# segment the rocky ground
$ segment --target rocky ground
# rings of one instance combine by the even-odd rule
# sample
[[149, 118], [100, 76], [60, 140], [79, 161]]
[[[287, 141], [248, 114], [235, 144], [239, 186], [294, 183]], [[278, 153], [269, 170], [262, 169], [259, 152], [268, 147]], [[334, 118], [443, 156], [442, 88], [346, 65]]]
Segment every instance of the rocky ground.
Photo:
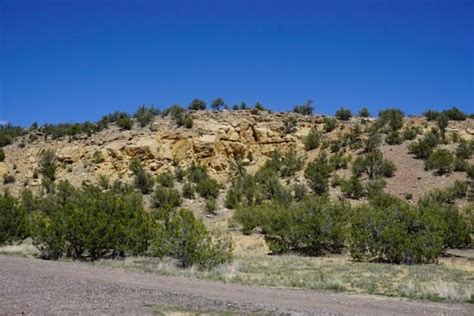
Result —
[[[147, 170], [154, 174], [175, 170], [176, 166], [186, 167], [195, 161], [207, 166], [211, 176], [223, 183], [228, 182], [236, 156], [244, 157], [242, 163], [250, 173], [257, 171], [275, 150], [286, 151], [292, 148], [300, 155], [307, 157], [306, 164], [319, 154], [319, 149], [308, 152], [304, 149], [304, 138], [312, 127], [322, 131], [324, 127], [324, 116], [306, 116], [290, 113], [269, 113], [261, 111], [200, 111], [192, 113], [194, 124], [192, 130], [177, 126], [168, 118], [157, 117], [148, 127], [140, 128], [136, 123], [131, 130], [125, 131], [113, 125], [102, 131], [89, 137], [83, 135], [52, 140], [37, 132], [33, 138], [29, 135], [17, 139], [15, 143], [4, 148], [6, 158], [4, 162], [0, 162], [0, 177], [4, 174], [12, 174], [16, 181], [6, 185], [0, 182], [0, 191], [7, 187], [14, 195], [26, 188], [39, 192], [42, 179], [34, 177], [42, 151], [48, 148], [55, 150], [60, 166], [57, 171], [57, 180], [67, 179], [74, 185], [79, 185], [85, 180], [95, 183], [101, 174], [113, 179], [131, 180], [131, 172], [128, 167], [131, 160], [136, 157], [141, 160]], [[441, 178], [423, 170], [423, 161], [414, 159], [408, 152], [407, 141], [400, 145], [383, 146], [384, 155], [399, 167], [394, 177], [387, 180], [387, 191], [400, 196], [408, 191], [413, 194], [413, 200], [417, 200], [423, 192], [435, 188], [443, 188], [458, 179], [465, 179], [465, 173], [457, 173]], [[474, 120], [468, 119], [460, 122], [450, 121], [448, 128], [448, 134], [455, 132], [461, 137], [468, 140], [474, 137]], [[335, 139], [346, 133], [358, 122], [359, 117], [347, 122], [339, 122], [337, 128], [330, 133], [324, 133], [322, 140]], [[405, 118], [405, 126], [417, 125], [426, 130], [435, 124], [423, 118]], [[285, 121], [294, 116], [296, 123], [295, 128], [289, 133], [284, 132]], [[95, 161], [95, 153], [100, 153], [103, 161]], [[304, 172], [300, 172], [299, 177], [304, 182]]]
[[36, 259], [4, 256], [0, 255], [0, 315], [63, 315], [67, 314], [82, 315], [120, 314], [133, 315], [152, 314], [152, 307], [156, 305], [175, 305], [187, 310], [196, 310], [212, 312], [230, 312], [240, 314], [260, 313], [302, 315], [472, 315], [474, 311], [473, 305], [420, 302], [371, 296], [351, 295], [280, 288], [269, 288], [220, 283], [194, 279], [175, 277], [118, 269], [95, 267], [85, 263], [44, 261]]

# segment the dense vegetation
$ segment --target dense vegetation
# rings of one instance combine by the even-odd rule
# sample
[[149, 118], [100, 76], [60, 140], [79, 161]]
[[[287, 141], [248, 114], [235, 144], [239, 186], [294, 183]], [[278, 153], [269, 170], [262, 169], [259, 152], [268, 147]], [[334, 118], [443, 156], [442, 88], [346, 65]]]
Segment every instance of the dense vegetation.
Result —
[[380, 193], [370, 197], [369, 202], [353, 208], [346, 202], [331, 202], [326, 195], [319, 196], [308, 196], [299, 202], [295, 201], [285, 204], [275, 199], [262, 202], [256, 205], [243, 204], [236, 210], [235, 218], [242, 226], [243, 232], [249, 234], [256, 228], [260, 228], [271, 251], [275, 254], [293, 252], [309, 255], [316, 255], [342, 252], [346, 247], [354, 260], [412, 264], [436, 262], [446, 249], [471, 247], [472, 224], [469, 220], [473, 214], [463, 215], [451, 202], [437, 200], [437, 194], [448, 195], [456, 188], [449, 188], [445, 191], [435, 192], [427, 196], [414, 206], [385, 193]]
[[[16, 199], [6, 192], [0, 198], [0, 244], [17, 242], [29, 236], [33, 238], [35, 244], [41, 251], [41, 256], [50, 259], [56, 259], [63, 256], [78, 259], [95, 260], [101, 258], [113, 258], [131, 255], [164, 256], [175, 258], [179, 266], [184, 267], [195, 265], [201, 268], [209, 268], [231, 260], [232, 243], [227, 237], [210, 233], [201, 221], [188, 210], [178, 208], [182, 202], [181, 194], [174, 188], [174, 177], [169, 174], [160, 174], [155, 179], [146, 172], [139, 161], [132, 161], [130, 168], [134, 174], [134, 183], [133, 187], [118, 181], [109, 186], [108, 179], [100, 179], [98, 187], [85, 183], [78, 190], [65, 180], [55, 184], [55, 157], [53, 151], [45, 151], [40, 162], [40, 168], [44, 182], [48, 180], [48, 189], [44, 196], [35, 196], [28, 190], [24, 191], [20, 199]], [[196, 164], [187, 169], [185, 173], [190, 180], [195, 183], [201, 195], [207, 197], [216, 195], [218, 191], [217, 182], [208, 176], [206, 169]], [[145, 211], [142, 194], [152, 193], [152, 211]]]

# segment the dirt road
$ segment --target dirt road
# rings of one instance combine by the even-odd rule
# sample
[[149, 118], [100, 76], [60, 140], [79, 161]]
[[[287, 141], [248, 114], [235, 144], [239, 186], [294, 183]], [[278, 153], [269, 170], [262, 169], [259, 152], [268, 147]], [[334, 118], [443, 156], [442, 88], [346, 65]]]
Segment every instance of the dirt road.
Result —
[[341, 294], [302, 290], [268, 288], [229, 284], [187, 278], [163, 276], [155, 274], [111, 268], [100, 268], [82, 263], [44, 261], [37, 259], [4, 256], [0, 256], [0, 315], [33, 314], [37, 315], [52, 314], [60, 315], [71, 314], [120, 314], [135, 315], [152, 314], [152, 305], [160, 304], [173, 305], [212, 311], [235, 311], [245, 314], [253, 312], [273, 312], [277, 314], [322, 315], [474, 315], [474, 306], [411, 301], [377, 297]]

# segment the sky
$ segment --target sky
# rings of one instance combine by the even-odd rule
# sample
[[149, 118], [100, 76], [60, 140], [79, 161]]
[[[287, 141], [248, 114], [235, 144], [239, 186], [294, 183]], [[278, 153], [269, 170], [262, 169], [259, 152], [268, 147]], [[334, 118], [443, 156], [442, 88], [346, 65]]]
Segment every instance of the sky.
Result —
[[407, 114], [418, 114], [429, 108], [438, 109], [456, 106], [467, 112], [474, 112], [474, 0], [333, 0], [329, 1], [227, 0], [134, 0], [0, 0], [0, 121], [8, 121], [15, 125], [29, 126], [32, 122], [49, 123], [97, 120], [104, 114], [118, 110], [133, 112], [141, 104], [165, 108], [176, 103], [186, 106], [196, 97], [209, 102], [220, 95], [229, 105], [243, 101], [252, 106], [256, 101], [276, 111], [285, 111], [312, 98], [316, 113], [332, 114], [340, 107], [347, 107], [356, 112], [365, 105], [374, 114], [386, 107], [399, 107]]

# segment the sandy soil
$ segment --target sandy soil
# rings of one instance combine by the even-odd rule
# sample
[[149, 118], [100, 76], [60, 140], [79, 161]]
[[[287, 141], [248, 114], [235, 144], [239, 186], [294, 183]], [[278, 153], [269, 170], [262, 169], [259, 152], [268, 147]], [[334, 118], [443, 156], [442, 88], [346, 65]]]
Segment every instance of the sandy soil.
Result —
[[57, 262], [18, 257], [0, 256], [0, 315], [32, 314], [40, 315], [81, 315], [120, 314], [135, 315], [152, 314], [151, 306], [157, 304], [177, 305], [187, 309], [192, 308], [211, 311], [232, 311], [244, 314], [255, 312], [268, 312], [278, 314], [313, 315], [474, 315], [474, 305], [465, 305], [412, 301], [371, 296], [352, 295], [300, 290], [246, 286], [186, 278], [163, 276], [150, 273], [131, 271], [114, 268], [101, 268], [78, 262]]

